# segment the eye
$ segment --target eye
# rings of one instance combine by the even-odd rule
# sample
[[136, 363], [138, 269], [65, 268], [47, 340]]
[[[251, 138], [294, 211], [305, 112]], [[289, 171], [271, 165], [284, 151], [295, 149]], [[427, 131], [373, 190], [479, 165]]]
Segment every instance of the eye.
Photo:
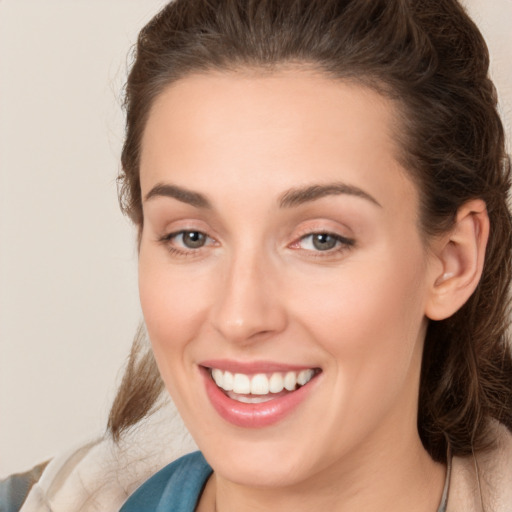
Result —
[[193, 230], [184, 230], [168, 234], [162, 237], [160, 241], [168, 245], [170, 250], [181, 251], [196, 250], [213, 243], [213, 239], [201, 231]]
[[330, 250], [336, 247], [338, 243], [338, 239], [334, 236], [326, 233], [316, 233], [303, 238], [304, 245], [309, 246], [303, 248], [314, 249], [320, 251]]
[[191, 249], [197, 249], [205, 245], [207, 240], [207, 236], [203, 233], [198, 231], [184, 231], [177, 234], [174, 238], [175, 240], [180, 242], [184, 247]]
[[350, 239], [334, 234], [326, 232], [321, 232], [317, 233], [312, 233], [301, 237], [297, 244], [298, 248], [309, 251], [322, 252], [341, 250], [349, 246], [354, 245], [354, 241]]

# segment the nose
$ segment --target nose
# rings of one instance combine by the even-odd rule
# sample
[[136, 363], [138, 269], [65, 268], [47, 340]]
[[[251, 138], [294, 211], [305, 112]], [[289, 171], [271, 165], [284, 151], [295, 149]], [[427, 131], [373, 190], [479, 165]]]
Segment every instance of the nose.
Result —
[[284, 330], [287, 324], [287, 318], [285, 305], [280, 289], [277, 269], [263, 256], [252, 253], [234, 257], [228, 266], [227, 270], [222, 277], [214, 305], [211, 311], [211, 320], [214, 328], [228, 341], [240, 344], [249, 344], [257, 340], [270, 337]]

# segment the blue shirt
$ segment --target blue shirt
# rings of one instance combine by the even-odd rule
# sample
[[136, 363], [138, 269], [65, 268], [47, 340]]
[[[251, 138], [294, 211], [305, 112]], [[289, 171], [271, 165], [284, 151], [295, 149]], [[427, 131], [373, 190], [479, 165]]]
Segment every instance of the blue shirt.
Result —
[[182, 457], [165, 467], [150, 478], [132, 494], [121, 508], [119, 512], [138, 512], [142, 511], [149, 512], [194, 512], [207, 480], [212, 473], [212, 469], [208, 464], [201, 453], [197, 451]]

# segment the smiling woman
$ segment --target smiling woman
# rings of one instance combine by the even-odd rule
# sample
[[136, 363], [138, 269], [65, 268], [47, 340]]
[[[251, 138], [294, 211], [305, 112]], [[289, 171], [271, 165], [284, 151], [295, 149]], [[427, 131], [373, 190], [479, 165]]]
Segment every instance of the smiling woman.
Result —
[[[138, 337], [108, 423], [114, 450], [130, 450], [134, 432], [144, 428], [158, 412], [165, 387], [200, 450], [161, 466], [157, 457], [123, 489], [126, 499], [110, 500], [124, 512], [173, 510], [185, 512], [351, 510], [412, 511], [508, 511], [511, 506], [512, 359], [506, 334], [511, 270], [512, 228], [507, 202], [511, 174], [493, 85], [488, 76], [488, 53], [480, 32], [455, 0], [412, 2], [405, 0], [174, 0], [141, 31], [126, 90], [127, 129], [122, 161], [120, 204], [138, 228], [140, 298], [151, 349]], [[129, 472], [119, 463], [116, 476]]]
[[[492, 84], [487, 77], [487, 51], [475, 27], [456, 2], [444, 1], [421, 7], [403, 2], [220, 2], [213, 4], [177, 2], [170, 5], [142, 32], [128, 88], [128, 129], [124, 155], [125, 207], [140, 229], [139, 284], [145, 322], [161, 377], [214, 475], [200, 478], [205, 492], [192, 495], [198, 510], [376, 510], [445, 510], [451, 481], [451, 509], [477, 510], [481, 503], [500, 502], [488, 474], [489, 489], [463, 495], [479, 478], [461, 484], [462, 456], [488, 456], [497, 439], [495, 419], [511, 427], [511, 359], [504, 332], [510, 270], [510, 217], [506, 206], [509, 172]], [[175, 472], [191, 460], [185, 457], [141, 487], [122, 510], [137, 510], [151, 493], [172, 509], [177, 502]], [[131, 418], [122, 412], [130, 402], [121, 394], [110, 421], [115, 436], [145, 412], [140, 410]], [[458, 472], [449, 478], [453, 453]]]
[[[416, 483], [427, 476], [442, 485], [444, 469], [429, 458], [415, 429], [418, 382], [431, 281], [442, 271], [437, 257], [428, 258], [418, 226], [418, 197], [414, 186], [397, 163], [391, 129], [394, 110], [392, 104], [368, 89], [323, 78], [303, 69], [275, 71], [271, 77], [212, 72], [182, 79], [157, 99], [145, 127], [140, 164], [142, 197], [156, 184], [172, 182], [205, 196], [209, 209], [174, 198], [154, 196], [143, 203], [144, 224], [139, 255], [140, 296], [146, 324], [160, 372], [184, 420], [205, 457], [215, 467], [217, 484], [227, 493], [217, 495], [219, 510], [243, 510], [243, 497], [231, 494], [232, 484], [273, 488], [276, 482], [295, 493], [290, 503], [305, 502], [305, 487], [311, 483], [311, 507], [324, 501], [332, 509], [328, 491], [369, 449], [378, 456], [367, 468], [372, 474], [383, 460], [404, 459], [404, 451], [421, 462]], [[268, 511], [273, 493], [262, 492], [256, 501]], [[397, 503], [394, 490], [379, 494], [379, 502]], [[474, 211], [474, 223], [481, 226], [483, 248], [487, 227]], [[426, 486], [421, 485], [415, 497], [427, 501]], [[385, 477], [366, 498], [381, 487], [393, 488]], [[192, 104], [195, 112], [181, 121]], [[486, 210], [475, 202], [470, 210]]]

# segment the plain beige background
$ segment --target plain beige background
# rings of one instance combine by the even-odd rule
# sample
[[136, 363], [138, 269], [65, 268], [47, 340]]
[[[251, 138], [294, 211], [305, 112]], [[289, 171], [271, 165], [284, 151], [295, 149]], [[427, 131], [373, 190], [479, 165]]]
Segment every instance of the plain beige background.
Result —
[[[140, 314], [137, 291], [134, 233], [117, 208], [115, 180], [123, 133], [123, 120], [120, 105], [129, 49], [141, 27], [166, 0], [0, 0], [0, 477], [24, 469], [102, 433], [108, 411]], [[488, 40], [493, 58], [492, 72], [498, 87], [509, 133], [512, 116], [512, 0], [465, 0]]]

